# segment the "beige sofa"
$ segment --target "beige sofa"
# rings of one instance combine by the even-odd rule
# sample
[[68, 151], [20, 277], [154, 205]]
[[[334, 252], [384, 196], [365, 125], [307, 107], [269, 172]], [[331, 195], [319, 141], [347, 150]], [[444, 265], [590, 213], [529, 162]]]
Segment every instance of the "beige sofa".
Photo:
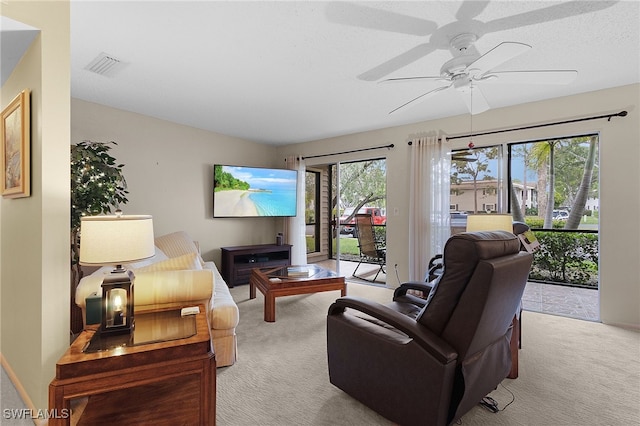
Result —
[[[208, 318], [211, 329], [211, 337], [218, 367], [233, 365], [236, 359], [237, 343], [235, 329], [239, 320], [238, 308], [231, 295], [228, 287], [213, 262], [204, 262], [200, 255], [197, 243], [185, 232], [177, 232], [156, 238], [156, 255], [150, 259], [125, 265], [126, 269], [130, 269], [135, 273], [134, 296], [134, 305], [136, 313], [158, 308], [201, 304], [207, 307]], [[114, 268], [110, 266], [101, 268], [81, 280], [76, 290], [75, 301], [81, 309], [86, 326], [86, 298], [93, 293], [101, 294], [101, 284], [103, 275]]]

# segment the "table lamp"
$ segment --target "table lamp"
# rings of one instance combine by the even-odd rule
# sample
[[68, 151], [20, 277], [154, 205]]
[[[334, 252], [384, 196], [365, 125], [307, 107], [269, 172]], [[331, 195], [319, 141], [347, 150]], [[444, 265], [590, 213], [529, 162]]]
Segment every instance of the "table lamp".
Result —
[[146, 215], [123, 215], [119, 213], [112, 216], [91, 216], [81, 218], [80, 243], [80, 264], [90, 266], [114, 265], [115, 269], [111, 273], [106, 274], [101, 285], [102, 289], [101, 310], [102, 311], [100, 333], [109, 334], [130, 333], [134, 325], [134, 275], [132, 271], [122, 268], [124, 263], [137, 261], [151, 257], [155, 254], [152, 216]]
[[487, 231], [504, 230], [513, 233], [513, 220], [511, 215], [507, 214], [476, 214], [467, 216], [466, 232]]

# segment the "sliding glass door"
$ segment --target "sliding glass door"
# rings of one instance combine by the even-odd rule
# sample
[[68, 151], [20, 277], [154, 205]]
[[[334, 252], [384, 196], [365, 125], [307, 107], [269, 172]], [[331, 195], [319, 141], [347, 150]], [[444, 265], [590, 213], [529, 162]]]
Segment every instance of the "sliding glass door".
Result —
[[[333, 202], [329, 213], [332, 230], [331, 240], [332, 246], [331, 253], [336, 262], [336, 269], [346, 276], [351, 276], [357, 266], [359, 275], [365, 281], [373, 281], [379, 266], [373, 259], [361, 253], [359, 240], [358, 229], [356, 225], [356, 214], [370, 214], [376, 242], [380, 248], [386, 246], [386, 161], [382, 158], [376, 159], [337, 163], [330, 166], [332, 181], [331, 189]], [[381, 284], [385, 282], [385, 274], [378, 274], [374, 281]]]

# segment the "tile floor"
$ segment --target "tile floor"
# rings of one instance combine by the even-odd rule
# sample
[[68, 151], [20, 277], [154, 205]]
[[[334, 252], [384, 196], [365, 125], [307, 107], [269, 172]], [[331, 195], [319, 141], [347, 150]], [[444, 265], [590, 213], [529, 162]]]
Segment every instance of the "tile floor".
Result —
[[[544, 313], [591, 321], [599, 321], [599, 294], [598, 290], [571, 287], [532, 282], [528, 282], [523, 297], [523, 310]], [[391, 279], [390, 286], [395, 286], [397, 279], [394, 270], [387, 270], [387, 275], [381, 273], [374, 283], [352, 277], [352, 273], [357, 265], [357, 262], [340, 261], [340, 273], [346, 277], [347, 282], [375, 285], [385, 285], [387, 278]], [[362, 264], [358, 272], [359, 276], [372, 279], [377, 271], [377, 265]], [[317, 263], [332, 270], [335, 266], [335, 260], [330, 260]]]
[[599, 321], [599, 292], [594, 289], [579, 288], [540, 283], [532, 282], [528, 282], [523, 297], [523, 310], [553, 314], [568, 317], [593, 321]]

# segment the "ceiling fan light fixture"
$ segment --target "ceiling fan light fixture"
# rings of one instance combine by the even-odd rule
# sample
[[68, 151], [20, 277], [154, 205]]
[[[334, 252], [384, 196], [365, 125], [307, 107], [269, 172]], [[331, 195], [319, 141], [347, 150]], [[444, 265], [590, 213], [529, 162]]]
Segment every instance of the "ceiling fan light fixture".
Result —
[[450, 41], [450, 47], [453, 52], [464, 52], [468, 50], [478, 39], [477, 35], [470, 33], [463, 33], [453, 37]]

